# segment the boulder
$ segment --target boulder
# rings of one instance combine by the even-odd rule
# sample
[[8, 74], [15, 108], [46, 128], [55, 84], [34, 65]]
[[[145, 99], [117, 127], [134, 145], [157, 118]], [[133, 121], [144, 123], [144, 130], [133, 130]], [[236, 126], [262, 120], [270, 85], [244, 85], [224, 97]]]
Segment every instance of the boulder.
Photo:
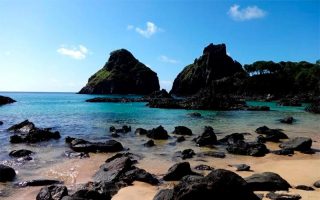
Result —
[[190, 166], [189, 162], [180, 162], [182, 163], [177, 163], [170, 167], [167, 173], [164, 175], [163, 179], [166, 181], [177, 181], [184, 177], [184, 176], [189, 175], [198, 175], [198, 174], [192, 171]]
[[179, 136], [178, 138], [177, 136], [176, 142], [180, 143], [181, 142], [185, 141], [186, 140], [184, 136]]
[[135, 131], [135, 134], [140, 135], [147, 135], [148, 131], [145, 129], [141, 128], [137, 128]]
[[320, 180], [316, 181], [313, 185], [314, 187], [319, 188], [320, 188]]
[[295, 189], [308, 191], [312, 191], [316, 190], [312, 187], [304, 185], [299, 185], [295, 187]]
[[52, 186], [49, 186], [41, 188], [40, 192], [37, 194], [36, 199], [37, 200], [61, 200], [63, 197], [68, 195], [68, 191], [66, 186], [54, 185], [50, 185]]
[[143, 144], [145, 147], [151, 147], [155, 146], [155, 144], [153, 140], [148, 140], [147, 142]]
[[0, 107], [1, 105], [10, 104], [16, 102], [16, 101], [9, 97], [3, 96], [0, 95]]
[[265, 141], [278, 142], [281, 140], [279, 139], [288, 139], [288, 136], [278, 129], [271, 129], [266, 126], [263, 126], [256, 129], [256, 133], [260, 134], [265, 135], [264, 139]]
[[212, 85], [214, 81], [222, 78], [231, 76], [239, 72], [243, 72], [242, 66], [239, 62], [235, 61], [227, 55], [226, 46], [225, 44], [218, 44], [216, 45], [210, 44], [204, 48], [202, 56], [194, 61], [194, 63], [187, 66], [178, 75], [175, 79], [173, 83], [172, 89], [169, 93], [182, 96], [192, 95], [198, 92], [202, 89], [208, 87], [206, 86]]
[[0, 126], [4, 124], [1, 120], [0, 122]]
[[148, 130], [147, 137], [154, 139], [160, 140], [164, 140], [169, 138], [169, 136], [167, 132], [162, 126], [159, 126], [150, 130]]
[[207, 125], [204, 129], [204, 131], [201, 135], [194, 139], [194, 140], [198, 146], [211, 146], [217, 143], [217, 138], [212, 127], [208, 126]]
[[115, 152], [122, 151], [123, 149], [123, 147], [121, 143], [115, 140], [108, 140], [105, 142], [91, 142], [81, 139], [80, 139], [69, 137], [66, 138], [66, 143], [68, 143], [71, 149], [75, 151], [76, 152]]
[[190, 158], [192, 158], [195, 154], [195, 152], [191, 149], [184, 149], [186, 150], [176, 152], [175, 155], [176, 157], [180, 157], [184, 160]]
[[246, 178], [245, 179], [245, 180], [248, 184], [249, 188], [250, 188], [255, 191], [276, 191], [283, 190], [288, 191], [289, 188], [291, 188], [290, 184], [279, 175], [275, 173], [271, 172], [263, 172], [265, 173], [255, 174], [254, 174]]
[[23, 181], [16, 184], [19, 187], [36, 186], [43, 186], [57, 184], [62, 184], [63, 182], [58, 180], [46, 179], [37, 179], [33, 180]]
[[238, 175], [230, 171], [222, 169], [217, 169], [209, 173], [206, 177], [192, 176], [186, 176], [175, 186], [173, 190], [167, 190], [160, 192], [155, 196], [154, 200], [189, 200], [194, 199], [209, 200], [213, 199], [222, 200], [231, 200], [235, 199], [242, 200], [259, 200], [259, 199], [248, 186], [245, 180]]
[[34, 143], [51, 140], [52, 139], [60, 139], [60, 133], [57, 131], [51, 131], [51, 128], [38, 128], [32, 123], [27, 120], [24, 121], [18, 124], [12, 126], [7, 130], [16, 133], [10, 137], [10, 142], [13, 143]]
[[110, 53], [110, 56], [107, 62], [102, 69], [89, 78], [88, 82], [85, 87], [82, 88], [79, 93], [84, 94], [149, 94], [155, 91], [158, 91], [160, 87], [158, 78], [156, 73], [142, 63], [137, 60], [128, 50], [124, 49], [120, 49]]
[[287, 116], [289, 117], [286, 117], [282, 119], [280, 119], [280, 122], [283, 123], [288, 124], [292, 124], [294, 120], [295, 119], [291, 116]]
[[14, 150], [9, 153], [9, 156], [13, 157], [17, 157], [18, 158], [28, 156], [34, 153], [35, 152], [33, 152], [29, 150], [23, 149], [19, 149], [21, 150]]
[[16, 174], [14, 169], [8, 166], [1, 164], [0, 165], [0, 182], [12, 181], [15, 178]]
[[227, 148], [226, 148], [228, 152], [232, 154], [245, 155], [253, 156], [258, 157], [263, 156], [269, 152], [269, 151], [265, 145], [260, 143], [254, 142], [250, 142], [238, 141], [238, 142], [233, 144], [229, 144]]
[[271, 192], [267, 193], [266, 197], [272, 200], [300, 200], [302, 197], [300, 195], [294, 194], [295, 195], [287, 194], [279, 194], [274, 192]]
[[312, 144], [312, 140], [311, 138], [303, 137], [297, 137], [293, 138], [288, 140], [289, 141], [284, 142], [278, 146], [281, 148], [284, 149], [289, 149], [299, 151], [310, 151], [311, 149]]
[[192, 135], [192, 133], [191, 129], [188, 128], [184, 126], [176, 126], [174, 132], [173, 130], [173, 134], [182, 135]]
[[101, 165], [99, 170], [98, 170], [94, 176], [94, 180], [99, 182], [100, 181], [116, 183], [119, 182], [123, 182], [129, 185], [136, 180], [139, 181], [145, 182], [153, 185], [157, 185], [159, 182], [157, 178], [153, 175], [149, 173], [142, 169], [140, 169], [132, 165], [137, 161], [133, 160], [133, 159], [131, 154], [119, 154], [119, 153], [114, 156], [106, 160], [106, 162], [102, 165]]
[[244, 139], [244, 135], [241, 133], [235, 133], [228, 135], [223, 138], [217, 141], [220, 143], [225, 144], [230, 144], [237, 143], [239, 141], [243, 141]]

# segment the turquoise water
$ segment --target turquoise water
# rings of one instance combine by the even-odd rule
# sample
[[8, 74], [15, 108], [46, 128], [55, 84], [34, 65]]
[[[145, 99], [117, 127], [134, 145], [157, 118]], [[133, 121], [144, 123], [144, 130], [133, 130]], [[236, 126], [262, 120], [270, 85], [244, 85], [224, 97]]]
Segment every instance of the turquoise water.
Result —
[[[191, 138], [177, 147], [171, 143], [176, 139], [172, 138], [167, 141], [158, 143], [156, 148], [146, 150], [141, 144], [148, 139], [143, 136], [135, 136], [133, 133], [136, 128], [140, 127], [148, 129], [161, 125], [169, 132], [173, 131], [175, 126], [182, 125], [191, 128], [194, 134], [200, 134], [204, 126], [210, 125], [214, 128], [219, 137], [236, 132], [248, 132], [252, 134], [249, 138], [254, 139], [257, 135], [253, 132], [258, 126], [266, 125], [272, 128], [282, 128], [289, 137], [296, 136], [306, 136], [311, 137], [315, 140], [320, 139], [320, 116], [305, 112], [303, 107], [289, 107], [277, 106], [275, 102], [248, 102], [249, 105], [265, 105], [271, 107], [271, 111], [267, 112], [247, 111], [196, 111], [202, 113], [202, 118], [192, 118], [187, 114], [195, 111], [188, 110], [155, 109], [146, 107], [144, 103], [88, 103], [84, 100], [98, 96], [96, 95], [84, 95], [69, 93], [0, 93], [0, 95], [9, 96], [18, 102], [0, 107], [0, 121], [4, 121], [4, 125], [0, 126], [0, 163], [5, 163], [9, 165], [13, 165], [20, 173], [19, 179], [26, 179], [36, 173], [36, 169], [67, 159], [61, 154], [65, 151], [70, 149], [65, 145], [63, 138], [67, 136], [78, 137], [95, 141], [102, 141], [110, 138], [109, 127], [113, 125], [120, 128], [123, 124], [132, 126], [133, 132], [120, 137], [116, 139], [135, 152], [141, 153], [150, 156], [168, 154], [168, 159], [171, 159], [172, 153], [183, 148], [195, 147], [192, 143]], [[9, 142], [10, 133], [5, 130], [10, 126], [26, 119], [28, 119], [33, 122], [39, 127], [51, 127], [61, 133], [62, 137], [59, 141], [51, 141], [38, 144], [29, 145], [17, 144], [12, 145]], [[18, 164], [10, 159], [8, 154], [11, 150], [25, 148], [30, 149], [36, 152], [34, 160], [23, 164]], [[295, 125], [288, 125], [279, 123], [278, 119], [282, 118], [289, 115], [297, 119]]]

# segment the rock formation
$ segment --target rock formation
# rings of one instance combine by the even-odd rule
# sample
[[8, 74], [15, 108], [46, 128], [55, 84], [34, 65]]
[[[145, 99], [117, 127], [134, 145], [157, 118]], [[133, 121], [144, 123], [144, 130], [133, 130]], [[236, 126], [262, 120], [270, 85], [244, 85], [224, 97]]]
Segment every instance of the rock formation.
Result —
[[109, 59], [103, 68], [89, 78], [87, 85], [81, 89], [79, 93], [84, 94], [149, 94], [155, 91], [158, 91], [160, 87], [158, 78], [156, 73], [142, 63], [137, 60], [127, 49], [121, 49], [111, 52]]
[[235, 61], [229, 56], [227, 55], [226, 48], [226, 44], [221, 44], [215, 45], [211, 44], [204, 48], [202, 56], [194, 61], [194, 63], [189, 65], [184, 68], [182, 72], [178, 75], [174, 81], [171, 93], [177, 95], [185, 96], [192, 95], [209, 86], [216, 80], [226, 77], [230, 77], [238, 72], [243, 72], [242, 66], [239, 62]]

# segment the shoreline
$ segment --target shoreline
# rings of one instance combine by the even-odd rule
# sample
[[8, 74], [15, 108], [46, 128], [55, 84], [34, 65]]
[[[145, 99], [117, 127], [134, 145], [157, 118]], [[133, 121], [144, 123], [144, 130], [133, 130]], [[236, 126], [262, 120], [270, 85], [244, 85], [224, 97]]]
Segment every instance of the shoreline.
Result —
[[[184, 160], [189, 162], [192, 168], [199, 164], [205, 164], [214, 167], [214, 169], [226, 169], [234, 172], [243, 177], [247, 177], [255, 173], [266, 172], [268, 171], [277, 173], [290, 183], [293, 187], [297, 185], [312, 185], [316, 180], [320, 179], [320, 172], [317, 167], [320, 166], [320, 155], [318, 152], [312, 155], [299, 153], [297, 152], [292, 156], [285, 156], [269, 154], [263, 157], [256, 157], [236, 155], [227, 154], [226, 158], [218, 158], [206, 157], [200, 160], [196, 158]], [[78, 187], [74, 185], [84, 184], [89, 181], [93, 181], [92, 177], [99, 167], [108, 158], [115, 154], [113, 153], [90, 153], [90, 157], [82, 159], [69, 159], [62, 163], [58, 163], [51, 167], [43, 168], [40, 176], [44, 178], [57, 178], [60, 180], [64, 180], [64, 184], [72, 191]], [[175, 182], [166, 182], [158, 186], [153, 186], [146, 183], [135, 181], [132, 186], [125, 187], [119, 190], [117, 194], [111, 199], [118, 200], [124, 200], [130, 198], [132, 200], [141, 199], [141, 195], [146, 200], [152, 200], [156, 193], [161, 189], [174, 187]], [[167, 171], [176, 161], [166, 159], [168, 158], [155, 157], [146, 157], [138, 161], [137, 166], [159, 177], [163, 176]], [[27, 188], [14, 189], [9, 197], [3, 197], [4, 200], [12, 200], [35, 199], [35, 198], [41, 187], [25, 187]], [[320, 198], [320, 189], [316, 187], [314, 191], [306, 191], [294, 189], [289, 189], [289, 194], [300, 194], [302, 199], [311, 200], [315, 200]], [[253, 171], [249, 171], [239, 172], [228, 165], [244, 163], [250, 165]], [[313, 149], [319, 149], [320, 145], [318, 142], [314, 142]], [[196, 171], [205, 175], [210, 171]], [[274, 145], [269, 143], [267, 147], [272, 149]], [[260, 194], [265, 192], [255, 192]]]

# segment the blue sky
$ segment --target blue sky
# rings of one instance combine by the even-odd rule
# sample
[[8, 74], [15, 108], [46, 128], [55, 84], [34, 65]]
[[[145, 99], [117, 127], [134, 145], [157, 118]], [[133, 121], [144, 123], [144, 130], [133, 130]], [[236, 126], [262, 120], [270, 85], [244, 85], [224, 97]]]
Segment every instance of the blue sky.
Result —
[[176, 76], [186, 65], [191, 63], [202, 54], [203, 48], [210, 43], [226, 43], [229, 55], [242, 64], [251, 63], [257, 60], [292, 61], [306, 60], [313, 63], [320, 58], [320, 0], [310, 1], [227, 1], [201, 0], [187, 1], [177, 0], [173, 1], [165, 0], [154, 1], [148, 0], [139, 1], [65, 0], [28, 1], [24, 0], [0, 0], [0, 91], [79, 91], [86, 83], [88, 78], [105, 64], [111, 51], [121, 48], [125, 48], [131, 51], [135, 57], [158, 73], [161, 87], [170, 89], [172, 82]]

